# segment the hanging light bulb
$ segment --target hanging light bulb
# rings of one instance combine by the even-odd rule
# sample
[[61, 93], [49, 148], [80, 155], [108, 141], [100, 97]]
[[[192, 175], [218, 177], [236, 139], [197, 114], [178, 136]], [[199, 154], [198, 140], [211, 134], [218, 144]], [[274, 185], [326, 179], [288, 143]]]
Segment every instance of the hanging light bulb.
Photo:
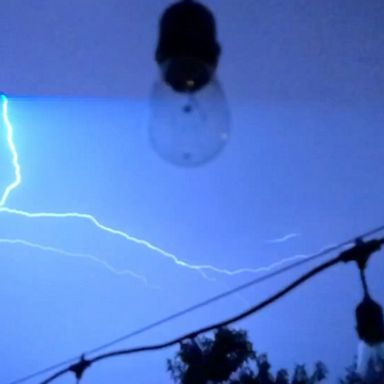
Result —
[[207, 162], [215, 157], [225, 145], [229, 137], [229, 110], [226, 99], [216, 75], [216, 70], [220, 53], [220, 47], [216, 40], [216, 30], [214, 17], [210, 11], [200, 3], [190, 0], [184, 0], [172, 5], [164, 11], [160, 23], [160, 34], [156, 54], [156, 60], [159, 66], [161, 79], [154, 85], [151, 100], [151, 114], [149, 126], [150, 141], [156, 152], [163, 158], [171, 163], [183, 166], [196, 166]]
[[369, 293], [364, 271], [362, 269], [360, 272], [364, 290], [364, 297], [361, 303], [357, 306], [356, 311], [357, 331], [360, 341], [358, 352], [357, 367], [357, 371], [366, 384], [382, 384], [384, 381], [384, 320], [382, 307], [375, 301], [371, 297]]
[[214, 79], [197, 93], [175, 93], [167, 84], [160, 82], [155, 85], [153, 90], [151, 110], [152, 115], [149, 127], [151, 145], [161, 157], [172, 163], [183, 166], [196, 166], [207, 162], [215, 157], [223, 148], [229, 138], [229, 118], [224, 96], [219, 85]]

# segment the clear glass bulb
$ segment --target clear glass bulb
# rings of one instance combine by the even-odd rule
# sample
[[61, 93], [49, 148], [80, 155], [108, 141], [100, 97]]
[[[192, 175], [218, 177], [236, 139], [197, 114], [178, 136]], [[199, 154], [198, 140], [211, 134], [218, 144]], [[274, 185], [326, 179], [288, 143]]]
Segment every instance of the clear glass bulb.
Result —
[[370, 345], [362, 341], [359, 344], [357, 360], [357, 371], [366, 384], [380, 383], [384, 383], [384, 343], [379, 343], [375, 345]]
[[218, 155], [228, 141], [230, 129], [230, 120], [228, 104], [219, 82], [213, 77], [207, 85], [195, 92], [180, 92], [176, 91], [164, 81], [160, 81], [154, 84], [151, 101], [151, 113], [149, 125], [150, 141], [155, 151], [164, 159], [176, 165], [190, 167], [201, 165], [211, 160]]

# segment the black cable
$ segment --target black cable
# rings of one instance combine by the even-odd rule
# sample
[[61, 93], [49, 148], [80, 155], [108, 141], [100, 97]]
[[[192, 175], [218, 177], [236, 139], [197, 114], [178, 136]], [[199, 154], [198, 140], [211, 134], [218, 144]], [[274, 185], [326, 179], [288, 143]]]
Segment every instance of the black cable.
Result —
[[366, 278], [365, 271], [366, 270], [360, 269], [360, 277], [363, 288], [364, 296], [366, 297], [370, 297], [369, 290]]
[[[307, 258], [298, 261], [270, 273], [257, 278], [234, 288], [212, 297], [199, 303], [184, 309], [150, 324], [113, 340], [100, 346], [86, 352], [85, 355], [92, 354], [143, 333], [153, 329], [170, 321], [174, 320], [194, 311], [248, 288], [293, 269], [305, 264], [338, 249], [346, 245], [346, 242], [341, 245], [333, 246], [327, 248]], [[8, 384], [19, 384], [51, 371], [78, 361], [80, 354], [79, 356], [68, 359], [60, 363], [55, 364], [44, 369], [40, 370], [20, 379], [13, 381]], [[351, 240], [347, 243], [350, 244]]]
[[11, 382], [8, 384], [17, 384], [25, 382], [35, 378], [44, 374], [47, 374], [52, 371], [58, 369], [63, 366], [71, 364], [77, 362], [80, 357], [80, 355], [77, 357], [73, 357], [58, 363], [52, 365], [35, 372], [23, 377], [23, 378], [18, 379]]
[[136, 353], [154, 351], [164, 349], [182, 342], [187, 339], [193, 339], [202, 334], [218, 329], [222, 328], [246, 318], [263, 309], [270, 305], [321, 272], [341, 262], [355, 261], [360, 265], [361, 260], [364, 259], [366, 264], [371, 254], [379, 250], [384, 243], [384, 238], [377, 240], [372, 240], [365, 243], [358, 241], [355, 246], [341, 253], [336, 257], [312, 269], [275, 294], [260, 303], [237, 315], [228, 319], [199, 329], [169, 341], [163, 343], [117, 351], [103, 354], [87, 360], [82, 359], [77, 365], [64, 369], [42, 382], [41, 384], [47, 384], [69, 372], [81, 369], [81, 377], [87, 368], [93, 364], [102, 360], [119, 356], [132, 354]]
[[287, 272], [327, 254], [341, 247], [332, 246], [325, 249], [302, 260], [300, 260], [277, 270], [266, 274], [229, 290], [214, 296], [208, 299], [184, 309], [153, 323], [139, 329], [93, 349], [86, 352], [85, 354], [88, 355], [95, 353], [140, 334], [153, 329], [163, 324], [183, 316], [196, 310], [204, 307], [215, 302], [258, 284], [268, 280], [281, 274]]
[[[312, 277], [324, 270], [340, 262], [341, 260], [339, 255], [331, 260], [324, 263], [308, 272], [280, 291], [269, 298], [245, 311], [229, 319], [201, 328], [198, 330], [188, 333], [169, 341], [163, 343], [117, 351], [103, 354], [88, 360], [89, 364], [93, 364], [102, 360], [118, 356], [127, 355], [135, 353], [154, 351], [164, 349], [180, 343], [187, 339], [193, 339], [202, 334], [219, 328], [224, 327], [241, 320], [263, 309], [276, 301]], [[65, 368], [42, 382], [40, 384], [48, 384], [67, 373], [73, 371], [69, 368]]]
[[[270, 273], [262, 276], [208, 299], [173, 314], [143, 327], [86, 352], [85, 355], [92, 354], [143, 333], [153, 329], [168, 322], [183, 316], [236, 293], [293, 269], [299, 267], [331, 252], [351, 244], [357, 239], [362, 239], [375, 234], [384, 230], [384, 225], [382, 225], [350, 239], [336, 245], [325, 248], [319, 252]], [[11, 382], [8, 384], [19, 384], [59, 368], [76, 362], [80, 357], [80, 355], [35, 372], [29, 375]]]
[[[308, 263], [320, 257], [328, 254], [341, 248], [354, 243], [356, 239], [363, 239], [384, 230], [384, 224], [354, 238], [343, 242], [337, 245], [334, 245], [327, 247], [316, 253], [306, 257], [301, 260], [292, 263], [287, 266], [281, 268], [254, 279], [222, 293], [212, 297], [197, 304], [191, 306], [137, 330], [122, 336], [100, 346], [86, 352], [85, 355], [95, 353], [140, 334], [175, 319], [227, 297], [246, 289], [252, 286], [268, 280], [272, 278]], [[9, 383], [12, 384], [18, 384], [16, 383]]]

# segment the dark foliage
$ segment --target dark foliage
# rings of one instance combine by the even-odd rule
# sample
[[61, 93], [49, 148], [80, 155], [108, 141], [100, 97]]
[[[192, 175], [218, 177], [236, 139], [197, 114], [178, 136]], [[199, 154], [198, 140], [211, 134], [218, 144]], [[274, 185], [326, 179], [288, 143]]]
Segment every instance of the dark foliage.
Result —
[[297, 365], [291, 380], [287, 370], [281, 368], [274, 377], [270, 371], [271, 367], [266, 354], [258, 355], [254, 350], [246, 332], [223, 328], [216, 331], [212, 338], [204, 336], [182, 343], [178, 352], [173, 360], [168, 360], [168, 368], [175, 383], [180, 384], [315, 384], [326, 378], [327, 370], [323, 363], [317, 363], [312, 374], [309, 376], [304, 365]]
[[209, 382], [216, 383], [220, 383], [228, 381], [231, 375], [249, 360], [254, 357], [252, 345], [248, 340], [246, 332], [242, 331], [233, 331], [226, 328], [223, 328], [216, 331], [213, 339], [206, 337], [200, 337], [194, 340], [187, 341], [182, 343], [179, 351], [173, 360], [168, 360], [168, 368], [175, 382], [185, 384], [205, 384]]

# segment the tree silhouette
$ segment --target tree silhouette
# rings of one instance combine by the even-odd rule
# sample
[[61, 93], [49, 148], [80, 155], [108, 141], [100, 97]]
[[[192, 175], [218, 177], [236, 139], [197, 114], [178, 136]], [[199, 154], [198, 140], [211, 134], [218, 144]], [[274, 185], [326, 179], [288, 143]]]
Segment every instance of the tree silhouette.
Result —
[[249, 360], [255, 357], [252, 346], [245, 331], [236, 331], [225, 328], [220, 328], [214, 334], [213, 339], [204, 336], [181, 343], [179, 351], [173, 360], [168, 360], [168, 369], [171, 373], [173, 378], [176, 383], [185, 384], [197, 384], [222, 383], [229, 380], [232, 374], [235, 372]]
[[270, 371], [271, 367], [266, 354], [259, 355], [255, 352], [246, 332], [242, 330], [234, 330], [226, 328], [220, 328], [214, 333], [212, 338], [203, 336], [181, 343], [180, 348], [175, 357], [167, 361], [168, 368], [175, 383], [180, 384], [317, 384], [326, 377], [327, 369], [323, 363], [318, 362], [312, 374], [309, 376], [304, 365], [297, 365], [291, 381], [287, 369], [279, 369], [274, 377]]

